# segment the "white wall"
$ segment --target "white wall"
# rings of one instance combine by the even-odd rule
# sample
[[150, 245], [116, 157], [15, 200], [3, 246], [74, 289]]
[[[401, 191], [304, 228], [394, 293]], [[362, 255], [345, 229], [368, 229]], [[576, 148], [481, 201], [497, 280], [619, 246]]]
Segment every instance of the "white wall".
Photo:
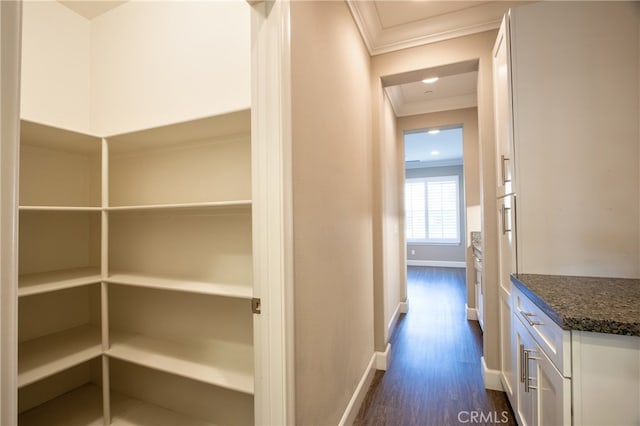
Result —
[[53, 0], [45, 1], [24, 1], [23, 6], [22, 58], [21, 83], [21, 118], [87, 133], [90, 129], [90, 22], [84, 18]]
[[130, 1], [90, 21], [53, 0], [25, 2], [24, 13], [22, 91], [22, 118], [101, 136], [116, 134], [249, 108], [250, 104], [251, 43], [250, 6], [244, 1]]
[[91, 21], [91, 78], [92, 84], [91, 129], [96, 134], [107, 135], [250, 108], [250, 7], [246, 1], [154, 1], [148, 2], [130, 1]]
[[294, 262], [295, 385], [296, 425], [334, 425], [338, 423], [373, 355], [373, 307], [371, 120], [369, 74], [369, 57], [345, 2], [291, 2], [292, 170]]

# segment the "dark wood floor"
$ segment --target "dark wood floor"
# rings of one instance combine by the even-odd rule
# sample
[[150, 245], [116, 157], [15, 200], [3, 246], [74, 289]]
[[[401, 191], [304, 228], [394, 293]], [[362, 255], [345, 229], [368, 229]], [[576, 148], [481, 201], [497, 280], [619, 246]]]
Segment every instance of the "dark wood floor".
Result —
[[402, 316], [391, 338], [391, 360], [387, 372], [376, 372], [374, 380], [356, 420], [355, 425], [402, 425], [437, 426], [467, 424], [516, 424], [504, 393], [484, 389], [481, 370], [482, 334], [476, 321], [467, 321], [465, 311], [465, 269], [448, 268], [408, 267], [408, 284], [409, 313]]

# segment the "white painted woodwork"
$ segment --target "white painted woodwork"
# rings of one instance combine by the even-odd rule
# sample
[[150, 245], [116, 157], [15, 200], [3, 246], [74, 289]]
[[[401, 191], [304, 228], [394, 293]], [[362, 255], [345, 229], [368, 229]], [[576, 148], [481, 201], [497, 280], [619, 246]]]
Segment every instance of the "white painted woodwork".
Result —
[[[66, 412], [56, 410], [57, 400], [64, 401], [69, 393], [77, 394], [74, 390], [78, 389], [80, 393], [86, 393], [82, 390], [100, 385], [101, 375], [101, 356], [88, 360], [19, 389], [19, 423], [36, 424], [64, 424], [64, 419], [68, 419], [70, 424], [80, 424], [89, 423], [91, 419], [100, 419], [102, 415], [99, 393], [96, 400], [87, 395], [80, 397], [92, 407], [78, 407], [74, 410], [68, 410], [68, 407], [62, 407]], [[51, 418], [44, 421], [45, 416]]]
[[[514, 314], [512, 318], [511, 338], [513, 347], [512, 352], [512, 364], [517, 367], [514, 372], [516, 373], [514, 394], [515, 404], [512, 408], [514, 411], [518, 424], [522, 426], [532, 426], [537, 425], [537, 395], [533, 390], [525, 391], [525, 381], [529, 380], [530, 386], [535, 386], [535, 376], [526, 375], [527, 369], [535, 372], [535, 360], [530, 361], [525, 367], [523, 350], [535, 351], [537, 349], [535, 342], [518, 316]], [[536, 353], [531, 356], [537, 357]]]
[[572, 336], [572, 363], [573, 373], [571, 386], [573, 403], [573, 425], [636, 424], [640, 418], [640, 386], [638, 382], [640, 375], [640, 337], [613, 335], [580, 331], [573, 331]]
[[250, 114], [247, 109], [235, 113], [137, 132], [108, 138], [109, 150], [109, 206], [129, 206], [247, 200], [251, 200], [251, 157]]
[[627, 277], [640, 277], [640, 193], [638, 189], [640, 148], [639, 103], [640, 71], [637, 3], [632, 2], [540, 2], [511, 9], [509, 71], [511, 75], [515, 164], [514, 189], [518, 196], [517, 227], [518, 272], [569, 275]]
[[256, 424], [295, 424], [295, 412], [293, 254], [292, 181], [291, 52], [290, 3], [281, 1], [271, 2], [252, 2], [252, 90], [251, 94], [252, 114], [252, 199], [254, 296], [261, 299], [262, 314], [254, 315], [255, 403]]
[[20, 275], [18, 281], [18, 296], [21, 297], [42, 293], [97, 283], [101, 282], [101, 276], [99, 268], [87, 268], [75, 268], [45, 272]]
[[84, 207], [99, 207], [101, 203], [101, 179], [100, 158], [101, 150], [99, 138], [26, 121], [21, 122], [20, 163], [20, 206]]
[[[20, 206], [19, 307], [18, 335], [20, 339], [18, 369], [20, 423], [75, 424], [241, 424], [254, 423], [254, 334], [250, 300], [253, 296], [253, 275], [250, 111], [239, 112], [103, 139], [23, 121], [22, 160], [22, 198], [26, 203]], [[76, 402], [84, 408], [66, 413]], [[149, 382], [140, 385], [133, 376]]]
[[535, 391], [537, 394], [538, 409], [537, 407], [538, 424], [543, 425], [567, 425], [572, 424], [571, 405], [572, 400], [571, 395], [571, 384], [572, 380], [563, 376], [543, 351], [538, 351], [535, 367]]
[[562, 329], [536, 305], [518, 289], [514, 287], [512, 290], [512, 311], [514, 315], [518, 317], [526, 324], [534, 324], [528, 328], [530, 334], [537, 344], [547, 355], [565, 377], [571, 377], [571, 338], [570, 331]]
[[20, 343], [19, 352], [18, 386], [22, 387], [101, 355], [101, 342], [99, 328], [86, 325]]
[[20, 415], [19, 422], [21, 426], [39, 426], [45, 424], [52, 426], [102, 426], [101, 388], [98, 385], [90, 383], [86, 383], [68, 392], [49, 400], [33, 409]]
[[253, 396], [229, 390], [179, 376], [111, 358], [109, 362], [110, 368], [112, 425], [202, 425], [206, 424], [233, 425], [245, 425], [254, 423]]

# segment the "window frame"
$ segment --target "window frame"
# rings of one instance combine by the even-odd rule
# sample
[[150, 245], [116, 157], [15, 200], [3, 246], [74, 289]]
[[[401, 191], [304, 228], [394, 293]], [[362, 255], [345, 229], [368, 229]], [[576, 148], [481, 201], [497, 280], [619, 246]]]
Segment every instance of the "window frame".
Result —
[[[460, 204], [461, 200], [460, 183], [460, 175], [443, 175], [441, 176], [431, 176], [408, 178], [405, 179], [404, 191], [405, 197], [405, 235], [407, 243], [417, 245], [460, 245], [461, 241], [461, 232], [460, 230], [462, 222]], [[456, 238], [429, 238], [429, 224], [428, 201], [428, 182], [449, 182], [451, 181], [455, 182], [456, 200]], [[424, 216], [425, 238], [409, 238], [408, 233], [408, 222], [406, 219], [409, 214], [406, 210], [407, 200], [406, 201], [407, 188], [407, 184], [422, 182], [424, 189], [424, 201], [425, 199]]]

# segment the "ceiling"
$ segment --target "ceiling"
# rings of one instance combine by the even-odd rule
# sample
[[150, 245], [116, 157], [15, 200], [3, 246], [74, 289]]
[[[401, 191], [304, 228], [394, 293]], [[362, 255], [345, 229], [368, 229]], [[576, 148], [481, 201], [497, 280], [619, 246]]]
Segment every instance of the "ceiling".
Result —
[[417, 132], [405, 133], [405, 156], [406, 168], [413, 168], [456, 165], [462, 164], [463, 155], [462, 132], [462, 127], [457, 127], [440, 130], [438, 134], [428, 134], [427, 129]]

